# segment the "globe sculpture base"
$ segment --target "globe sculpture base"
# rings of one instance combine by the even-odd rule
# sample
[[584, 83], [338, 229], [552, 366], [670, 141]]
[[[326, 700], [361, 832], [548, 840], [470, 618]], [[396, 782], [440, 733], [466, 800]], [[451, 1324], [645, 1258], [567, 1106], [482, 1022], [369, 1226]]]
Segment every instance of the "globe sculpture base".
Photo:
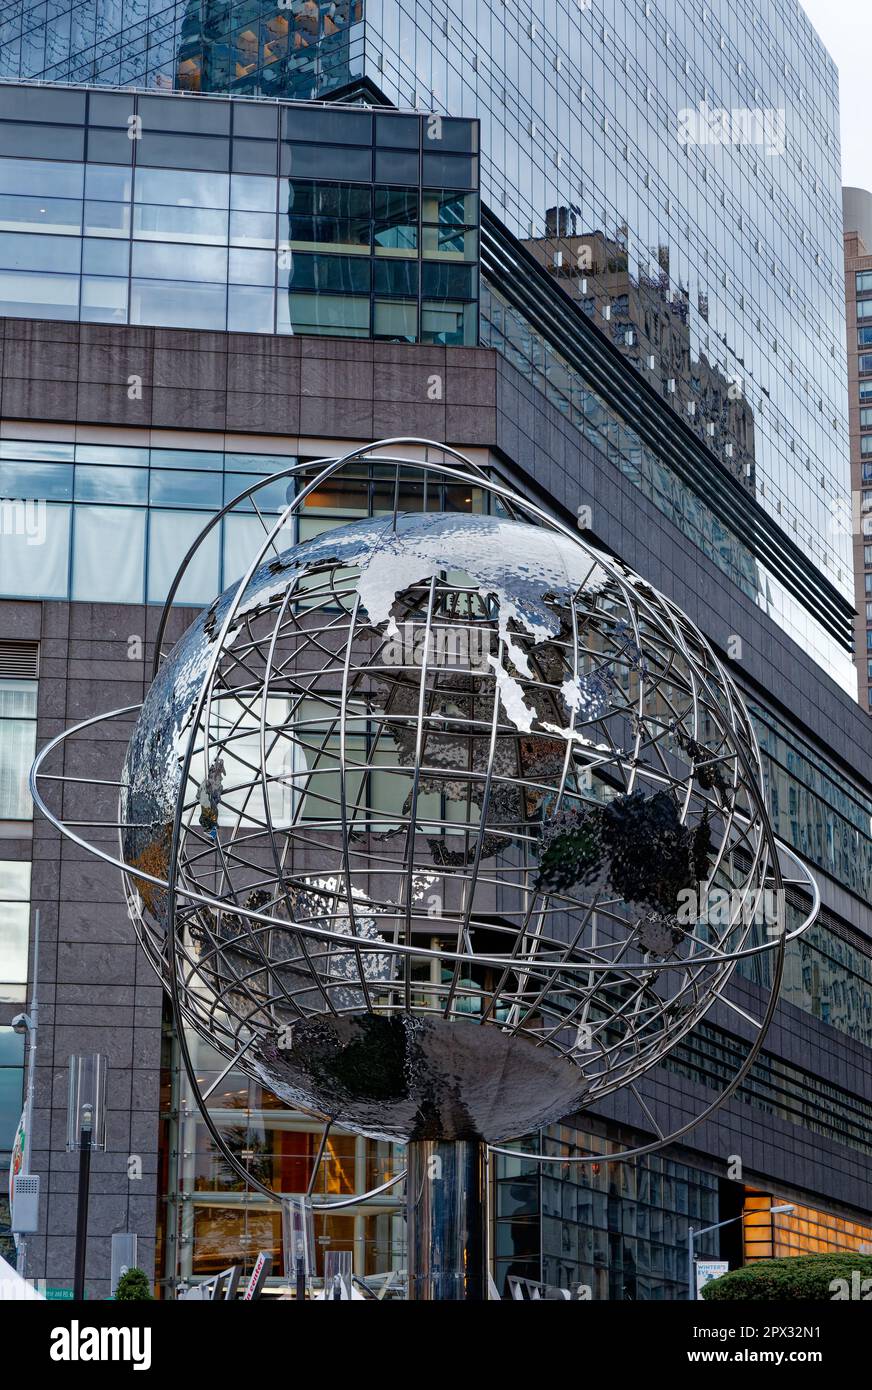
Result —
[[488, 1296], [486, 1235], [486, 1162], [485, 1145], [477, 1140], [435, 1140], [412, 1140], [406, 1147], [407, 1179], [408, 1301], [485, 1301]]
[[393, 1141], [479, 1139], [497, 1143], [535, 1130], [583, 1107], [587, 1089], [582, 1071], [558, 1053], [535, 1045], [531, 1039], [472, 1021], [407, 1014], [386, 1017], [360, 1012], [335, 1017], [320, 1016], [298, 1021], [281, 1040], [259, 1038], [247, 1052], [248, 1063], [265, 1084], [290, 1105], [316, 1111], [357, 1132]]

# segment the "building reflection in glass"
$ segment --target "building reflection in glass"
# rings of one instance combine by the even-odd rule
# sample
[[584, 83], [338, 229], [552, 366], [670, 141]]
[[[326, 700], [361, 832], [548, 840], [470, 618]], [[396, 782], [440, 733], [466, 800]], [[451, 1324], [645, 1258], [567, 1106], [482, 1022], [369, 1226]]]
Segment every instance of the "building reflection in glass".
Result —
[[[656, 270], [634, 275], [630, 268], [625, 227], [613, 238], [600, 231], [577, 231], [577, 214], [573, 208], [555, 207], [547, 210], [545, 235], [524, 241], [524, 245], [593, 323], [618, 346], [730, 472], [753, 492], [755, 479], [754, 412], [738, 377], [730, 378], [692, 341], [690, 292], [684, 285], [672, 285], [668, 244], [656, 247]], [[708, 322], [707, 298], [700, 293], [695, 309], [701, 321]]]
[[218, 0], [191, 0], [182, 19], [175, 85], [184, 90], [203, 92], [228, 92], [302, 98], [322, 97], [340, 90], [362, 72], [363, 42], [363, 0], [286, 0], [285, 4], [260, 0], [234, 5]]
[[[172, 1040], [166, 1037], [161, 1102], [162, 1206], [158, 1229], [157, 1275], [165, 1297], [181, 1282], [194, 1283], [238, 1262], [248, 1275], [262, 1249], [272, 1256], [273, 1278], [282, 1283], [283, 1265], [280, 1207], [246, 1186], [215, 1146], [198, 1112]], [[209, 1100], [210, 1112], [233, 1152], [254, 1178], [285, 1194], [304, 1193], [308, 1190], [323, 1130], [316, 1120], [285, 1108], [271, 1093], [235, 1070], [218, 1081], [227, 1063], [202, 1041], [191, 1037], [190, 1044], [202, 1090], [219, 1081]], [[315, 1213], [316, 1271], [322, 1277], [326, 1250], [352, 1250], [354, 1273], [364, 1277], [404, 1266], [404, 1233], [401, 1188], [335, 1214]], [[313, 1197], [346, 1197], [372, 1190], [396, 1174], [403, 1164], [399, 1147], [334, 1130], [330, 1132], [313, 1188]]]

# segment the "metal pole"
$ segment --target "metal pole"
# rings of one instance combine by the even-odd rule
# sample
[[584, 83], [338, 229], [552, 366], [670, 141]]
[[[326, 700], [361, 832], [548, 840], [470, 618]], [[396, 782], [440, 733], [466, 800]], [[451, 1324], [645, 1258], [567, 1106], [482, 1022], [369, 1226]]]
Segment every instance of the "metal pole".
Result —
[[688, 1229], [688, 1297], [690, 1301], [695, 1301], [694, 1257], [693, 1251], [694, 1239], [694, 1229], [691, 1225]]
[[409, 1301], [483, 1301], [487, 1299], [486, 1204], [486, 1160], [484, 1144], [477, 1140], [411, 1140], [407, 1145], [407, 1222]]
[[[25, 1129], [22, 1173], [31, 1174], [32, 1128], [38, 1018], [38, 985], [40, 910], [36, 909], [34, 913], [34, 930], [31, 1004], [29, 1013], [30, 1023], [28, 1034], [29, 1045], [25, 1110]], [[16, 1264], [16, 1269], [22, 1278], [26, 1277], [27, 1245], [27, 1235], [22, 1233], [18, 1246]]]
[[92, 1112], [90, 1106], [84, 1106], [82, 1114], [82, 1125], [80, 1137], [80, 1149], [75, 1260], [73, 1296], [76, 1301], [84, 1300], [86, 1251], [88, 1216], [90, 1164], [92, 1143]]

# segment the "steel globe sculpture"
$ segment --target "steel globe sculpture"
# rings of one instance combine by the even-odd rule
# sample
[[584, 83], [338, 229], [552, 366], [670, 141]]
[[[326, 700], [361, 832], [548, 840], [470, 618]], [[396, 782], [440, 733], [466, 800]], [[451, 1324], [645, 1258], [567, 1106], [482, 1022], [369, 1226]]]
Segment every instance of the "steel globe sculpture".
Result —
[[[287, 1103], [364, 1134], [420, 1145], [469, 1144], [474, 1168], [483, 1143], [500, 1145], [629, 1086], [655, 1139], [635, 1153], [669, 1140], [639, 1088], [643, 1078], [720, 1001], [740, 960], [771, 957], [771, 999], [765, 1018], [743, 1017], [749, 1056], [725, 1094], [745, 1075], [774, 1008], [785, 944], [784, 884], [802, 881], [816, 911], [817, 893], [800, 865], [794, 880], [768, 823], [756, 740], [739, 692], [701, 633], [677, 608], [638, 576], [461, 456], [423, 441], [388, 441], [310, 470], [287, 469], [297, 489], [281, 515], [267, 519], [244, 576], [196, 619], [161, 664], [138, 717], [119, 780], [120, 866], [137, 935], [186, 1024]], [[293, 523], [313, 491], [353, 459], [396, 469], [395, 500], [385, 513], [296, 541]], [[475, 491], [479, 512], [447, 512], [439, 486], [447, 480]], [[432, 490], [423, 510], [400, 509], [400, 480], [415, 475]], [[36, 798], [48, 812], [37, 765], [33, 781]]]

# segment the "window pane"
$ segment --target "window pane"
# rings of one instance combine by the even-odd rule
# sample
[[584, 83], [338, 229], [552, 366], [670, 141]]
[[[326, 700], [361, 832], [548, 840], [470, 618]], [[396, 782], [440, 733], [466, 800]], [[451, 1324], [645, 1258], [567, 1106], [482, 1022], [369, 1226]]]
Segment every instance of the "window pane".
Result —
[[354, 253], [365, 254], [369, 252], [371, 243], [371, 226], [369, 220], [360, 223], [348, 219], [302, 216], [295, 215], [288, 218], [289, 228], [288, 236], [293, 247], [303, 249], [315, 249], [320, 246], [328, 246]]
[[190, 469], [199, 469], [209, 471], [221, 471], [223, 464], [223, 453], [180, 449], [173, 450], [151, 449], [151, 467]]
[[[28, 931], [29, 921], [29, 903], [18, 903], [0, 902], [0, 985], [10, 983], [26, 983], [27, 976]], [[14, 819], [21, 819], [25, 817], [18, 816]]]
[[422, 158], [422, 174], [425, 182], [435, 185], [440, 182], [444, 187], [471, 188], [476, 184], [476, 160], [459, 155], [430, 153], [425, 151]]
[[85, 277], [82, 282], [81, 317], [84, 321], [112, 323], [123, 323], [127, 321], [128, 279], [92, 278]]
[[170, 243], [156, 243], [134, 244], [132, 251], [132, 265], [131, 272], [133, 276], [170, 280], [179, 279], [220, 283], [227, 279], [227, 252], [225, 248], [213, 247], [201, 247], [193, 254], [186, 248]]
[[150, 476], [150, 500], [152, 504], [165, 504], [184, 505], [201, 508], [217, 508], [221, 506], [221, 474], [202, 471], [161, 470], [152, 468]]
[[[303, 178], [322, 178], [326, 180], [349, 180], [365, 182], [370, 180], [372, 171], [372, 150], [367, 148], [349, 149], [312, 144], [308, 145], [281, 146], [281, 173]], [[391, 181], [395, 176], [391, 170], [380, 176], [384, 181]], [[409, 181], [415, 183], [417, 179], [417, 172]], [[412, 160], [417, 166], [417, 156], [412, 156]]]
[[422, 307], [421, 330], [421, 342], [445, 345], [474, 345], [476, 340], [477, 308], [476, 304], [468, 304], [424, 303]]
[[131, 301], [130, 322], [134, 324], [148, 324], [172, 327], [194, 327], [224, 330], [226, 318], [226, 285], [193, 285], [182, 281], [134, 280], [131, 286]]
[[425, 298], [470, 299], [474, 298], [476, 293], [476, 266], [471, 266], [424, 262], [423, 267], [423, 294]]
[[246, 212], [234, 211], [230, 215], [230, 241], [234, 244], [245, 246], [272, 248], [276, 246], [276, 219], [273, 213]]
[[[35, 753], [36, 739], [36, 682], [0, 679], [0, 819], [26, 820], [32, 817], [32, 803], [27, 785], [29, 771]], [[4, 976], [0, 969], [0, 979], [15, 976]]]
[[283, 182], [282, 186], [288, 191], [285, 205], [288, 211], [301, 216], [335, 218], [368, 222], [372, 215], [372, 189], [345, 183], [322, 183], [310, 180], [291, 179]]
[[[18, 1065], [4, 1065], [0, 1070], [0, 1147], [8, 1152], [11, 1150], [20, 1116], [22, 1105], [24, 1072], [23, 1067], [23, 1048], [24, 1038], [14, 1034], [10, 1028], [0, 1028], [0, 1048], [3, 1052], [7, 1051], [9, 1041], [22, 1044], [21, 1061]], [[3, 994], [6, 999], [23, 1000], [25, 986], [20, 987], [8, 986], [3, 989]]]
[[[260, 513], [277, 513], [283, 510], [294, 497], [294, 485], [292, 480], [285, 478], [263, 485], [253, 496]], [[224, 503], [230, 502], [256, 480], [251, 475], [227, 473], [224, 478]], [[251, 498], [240, 504], [239, 510], [254, 511], [254, 504]], [[288, 538], [284, 536], [277, 543], [280, 547], [288, 542]]]
[[82, 244], [82, 269], [83, 273], [101, 276], [127, 276], [129, 268], [129, 246], [123, 242], [111, 242], [104, 240], [85, 237]]
[[453, 228], [449, 226], [425, 226], [423, 230], [423, 253], [425, 257], [462, 260], [476, 262], [478, 257], [478, 232], [471, 228]]
[[279, 265], [279, 284], [292, 284], [295, 290], [320, 290], [332, 293], [369, 293], [371, 278], [371, 262], [354, 256], [336, 255], [312, 255], [294, 253], [290, 268]]
[[226, 468], [239, 472], [246, 472], [260, 476], [268, 474], [291, 467], [298, 461], [296, 455], [276, 455], [270, 454], [227, 452], [224, 457]]
[[[164, 602], [177, 569], [188, 550], [208, 520], [205, 515], [192, 512], [174, 512], [155, 510], [150, 513], [149, 541], [148, 602]], [[176, 596], [176, 603], [209, 603], [219, 591], [219, 552], [220, 526], [216, 526], [200, 547], [189, 565]]]
[[88, 165], [86, 169], [85, 186], [85, 198], [115, 202], [130, 201], [132, 185], [132, 171], [128, 166]]
[[385, 302], [376, 300], [374, 307], [373, 333], [376, 338], [391, 341], [402, 341], [415, 342], [417, 337], [417, 303]]
[[145, 542], [145, 511], [114, 507], [91, 506], [82, 504], [75, 507], [73, 574], [73, 598], [84, 601], [104, 601], [110, 597], [116, 603], [142, 603]]
[[73, 199], [81, 199], [83, 195], [83, 168], [82, 164], [2, 157], [0, 161], [0, 193], [10, 193]]
[[85, 202], [84, 230], [92, 236], [126, 238], [130, 236], [131, 212], [129, 204], [105, 202]]
[[378, 149], [376, 153], [375, 176], [378, 181], [410, 184], [415, 185], [419, 180], [419, 157], [417, 152], [412, 152]]
[[37, 682], [32, 680], [0, 678], [0, 718], [27, 719], [35, 719], [37, 712]]
[[238, 175], [234, 175], [231, 180], [230, 195], [230, 208], [246, 211], [263, 212], [274, 212], [276, 207], [277, 187], [277, 180], [272, 178]]
[[77, 501], [93, 501], [144, 504], [148, 502], [148, 470], [86, 465], [77, 464], [75, 472], [75, 497]]
[[79, 276], [48, 275], [40, 272], [34, 273], [7, 271], [0, 273], [0, 314], [19, 317], [50, 318], [73, 320], [77, 318], [79, 294]]
[[353, 298], [349, 296], [334, 296], [326, 294], [295, 294], [288, 296], [280, 294], [277, 301], [277, 329], [278, 333], [324, 334], [340, 336], [365, 337], [369, 334], [370, 303], [368, 298]]
[[260, 521], [256, 516], [231, 516], [225, 518], [223, 524], [223, 565], [222, 588], [225, 588], [242, 577], [266, 539], [266, 534]]
[[[69, 500], [72, 496], [73, 470], [69, 465], [34, 462], [0, 462], [0, 499], [42, 499]], [[3, 536], [5, 542], [8, 532], [4, 531]], [[7, 501], [7, 512], [10, 505]]]
[[149, 464], [149, 450], [144, 447], [125, 447], [113, 445], [107, 446], [78, 443], [75, 447], [75, 459], [77, 463], [123, 465], [129, 467], [147, 468]]
[[374, 240], [376, 248], [385, 251], [414, 251], [418, 244], [419, 197], [417, 189], [375, 189], [374, 202]]
[[179, 207], [210, 208], [224, 208], [228, 207], [229, 187], [229, 175], [214, 172], [204, 173], [195, 171], [149, 168], [138, 168], [133, 192], [135, 202], [140, 203], [173, 205]]
[[78, 239], [50, 236], [29, 236], [24, 234], [0, 233], [0, 267], [7, 269], [73, 273], [78, 274], [80, 266], [81, 244]]
[[134, 206], [134, 236], [139, 240], [161, 240], [185, 242], [196, 242], [211, 245], [223, 245], [228, 239], [228, 213], [222, 210], [142, 204]]
[[373, 276], [375, 294], [409, 298], [417, 298], [419, 274], [417, 261], [389, 260], [390, 261], [375, 261]]
[[275, 280], [276, 260], [274, 251], [231, 248], [229, 258], [229, 278], [231, 283], [242, 284], [273, 285]]
[[[0, 593], [24, 597], [65, 598], [68, 592], [68, 579], [70, 506], [48, 503], [36, 516], [24, 517], [22, 527], [4, 525], [3, 543], [0, 547]], [[33, 539], [44, 533], [44, 542]]]
[[429, 189], [423, 193], [423, 221], [451, 226], [471, 226], [478, 224], [478, 194], [448, 189]]
[[0, 901], [28, 901], [30, 892], [31, 866], [29, 862], [24, 861], [0, 860]]
[[1, 194], [0, 199], [0, 229], [34, 233], [51, 232], [58, 234], [77, 234], [81, 231], [82, 211], [82, 202], [51, 198], [32, 197]]
[[50, 462], [72, 462], [74, 455], [74, 445], [69, 443], [33, 440], [0, 439], [0, 458], [7, 459], [42, 460]]
[[227, 326], [229, 331], [238, 332], [269, 333], [274, 332], [275, 293], [273, 288], [231, 285], [228, 291], [228, 305]]

